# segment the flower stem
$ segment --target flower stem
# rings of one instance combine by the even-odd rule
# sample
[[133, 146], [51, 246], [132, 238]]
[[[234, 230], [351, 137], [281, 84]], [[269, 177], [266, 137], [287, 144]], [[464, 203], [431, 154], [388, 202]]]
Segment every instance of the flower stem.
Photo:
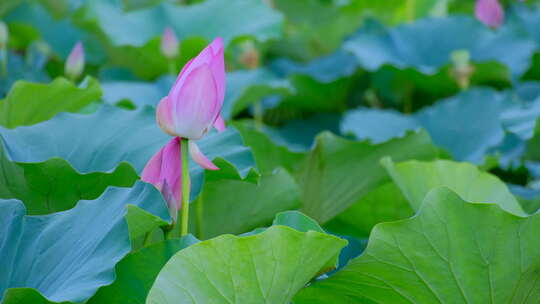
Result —
[[170, 75], [175, 76], [177, 73], [176, 69], [175, 60], [168, 60], [168, 70], [169, 74], [172, 74]]
[[257, 130], [261, 130], [263, 125], [263, 114], [262, 105], [260, 99], [253, 104], [253, 112], [255, 123]]
[[188, 156], [189, 158], [188, 148], [188, 139], [181, 138], [181, 143], [182, 180], [181, 184], [182, 188], [182, 195], [181, 220], [181, 224], [180, 237], [187, 235], [188, 231], [189, 217], [189, 209], [190, 187], [189, 165]]
[[2, 76], [5, 78], [7, 78], [7, 69], [8, 57], [7, 47], [3, 46], [0, 51], [2, 53], [0, 54], [1, 60], [1, 66]]

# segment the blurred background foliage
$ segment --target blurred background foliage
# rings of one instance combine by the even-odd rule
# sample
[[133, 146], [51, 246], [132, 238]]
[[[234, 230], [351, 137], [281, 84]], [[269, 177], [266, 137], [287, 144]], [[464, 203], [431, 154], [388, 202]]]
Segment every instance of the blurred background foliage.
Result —
[[[216, 36], [222, 36], [226, 42], [227, 86], [224, 114], [228, 121], [253, 119], [257, 130], [277, 144], [293, 151], [304, 151], [312, 145], [315, 136], [325, 129], [352, 138], [380, 143], [401, 136], [408, 130], [425, 129], [436, 145], [448, 152], [451, 157], [480, 164], [509, 182], [529, 187], [537, 184], [540, 152], [536, 150], [539, 133], [535, 127], [540, 111], [540, 1], [502, 1], [505, 11], [504, 23], [496, 30], [486, 26], [474, 18], [474, 1], [446, 0], [363, 1], [359, 0], [211, 0], [201, 1], [177, 0], [4, 0], [0, 5], [0, 17], [6, 22], [9, 31], [7, 73], [0, 77], [0, 95], [7, 100], [25, 92], [24, 85], [13, 85], [20, 80], [48, 84], [43, 90], [73, 90], [53, 80], [64, 75], [64, 62], [75, 43], [82, 40], [86, 55], [85, 79], [81, 85], [102, 92], [89, 97], [72, 109], [52, 110], [48, 116], [20, 124], [27, 125], [46, 120], [59, 111], [92, 113], [104, 103], [130, 109], [156, 105], [165, 94], [182, 66]], [[179, 56], [172, 61], [160, 53], [161, 34], [166, 27], [172, 28], [179, 40]], [[5, 113], [4, 126], [14, 127], [18, 124]]]

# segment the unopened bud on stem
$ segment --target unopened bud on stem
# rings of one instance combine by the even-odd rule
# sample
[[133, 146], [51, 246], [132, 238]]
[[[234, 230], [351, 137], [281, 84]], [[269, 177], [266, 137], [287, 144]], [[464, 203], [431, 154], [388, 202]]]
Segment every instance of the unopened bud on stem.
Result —
[[241, 48], [242, 49], [239, 60], [242, 65], [249, 69], [255, 69], [259, 67], [260, 63], [260, 54], [255, 45], [252, 41], [245, 41], [247, 42], [242, 43]]
[[458, 85], [461, 89], [465, 89], [469, 87], [470, 81], [471, 76], [474, 71], [474, 67], [470, 63], [470, 55], [469, 51], [465, 50], [457, 50], [451, 53], [451, 60], [453, 64], [452, 70], [452, 74], [454, 77]]
[[75, 80], [80, 77], [84, 69], [85, 63], [85, 58], [84, 49], [82, 44], [83, 43], [79, 41], [74, 47], [68, 57], [65, 64], [65, 73], [68, 78]]
[[171, 60], [177, 58], [179, 54], [179, 50], [178, 45], [179, 43], [177, 38], [173, 30], [169, 27], [167, 27], [164, 31], [161, 41], [161, 43], [160, 48], [162, 53], [167, 59]]

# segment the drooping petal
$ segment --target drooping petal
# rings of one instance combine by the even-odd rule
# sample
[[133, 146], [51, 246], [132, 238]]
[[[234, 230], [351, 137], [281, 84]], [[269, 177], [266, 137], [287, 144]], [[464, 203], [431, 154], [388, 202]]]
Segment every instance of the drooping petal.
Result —
[[194, 70], [190, 73], [177, 97], [177, 101], [170, 100], [174, 105], [173, 117], [175, 128], [175, 135], [191, 139], [200, 139], [210, 128], [219, 112], [220, 108], [218, 107], [216, 85], [210, 70], [209, 66], [205, 64]]
[[153, 184], [156, 188], [160, 190], [168, 205], [168, 207], [172, 217], [176, 220], [176, 215], [181, 206], [181, 193], [182, 195], [181, 182], [182, 167], [181, 158], [181, 143], [180, 138], [175, 137], [154, 155], [146, 165], [141, 176], [141, 179], [146, 182]]
[[163, 147], [150, 159], [144, 168], [141, 177], [142, 180], [153, 185], [160, 190], [162, 189], [161, 171], [162, 161]]
[[498, 27], [503, 23], [504, 17], [504, 13], [503, 9], [498, 0], [477, 0], [475, 6], [475, 14], [476, 18], [486, 25], [494, 28]]
[[166, 202], [167, 202], [168, 208], [170, 215], [174, 222], [177, 222], [178, 215], [178, 211], [181, 207], [181, 201], [174, 195], [173, 188], [165, 181], [161, 190], [162, 195]]
[[218, 170], [219, 168], [212, 163], [200, 150], [197, 144], [193, 140], [189, 140], [189, 152], [190, 154], [192, 159], [198, 164], [205, 169], [212, 170]]
[[226, 129], [225, 122], [221, 114], [218, 114], [218, 115], [215, 121], [214, 122], [213, 126], [220, 132], [224, 131]]
[[175, 136], [175, 128], [173, 116], [174, 108], [168, 97], [162, 98], [158, 105], [156, 112], [156, 119], [160, 128], [166, 133], [170, 135]]
[[[181, 156], [181, 141], [179, 137], [174, 137], [163, 149], [162, 164], [160, 173], [162, 178], [172, 189], [173, 196], [180, 202], [181, 200], [181, 175], [182, 171]], [[176, 206], [179, 208], [181, 206]]]
[[179, 52], [178, 44], [178, 40], [173, 30], [169, 27], [166, 27], [164, 31], [161, 41], [160, 49], [162, 53], [165, 57], [169, 59], [173, 59], [177, 57]]

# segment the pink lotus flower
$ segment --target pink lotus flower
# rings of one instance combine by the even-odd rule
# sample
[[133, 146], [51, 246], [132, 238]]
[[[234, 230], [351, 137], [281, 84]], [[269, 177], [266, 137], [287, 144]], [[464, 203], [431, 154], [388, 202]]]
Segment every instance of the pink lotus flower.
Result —
[[162, 53], [165, 57], [169, 59], [173, 59], [177, 57], [179, 53], [178, 46], [178, 40], [173, 30], [169, 27], [167, 27], [164, 31], [161, 41], [161, 43], [160, 48]]
[[217, 38], [198, 55], [184, 66], [168, 95], [160, 101], [156, 113], [159, 126], [168, 134], [192, 140], [201, 139], [209, 130], [213, 126], [220, 131], [224, 129], [224, 124], [220, 114], [224, 98], [225, 86], [224, 50], [221, 38]]
[[475, 7], [475, 14], [476, 18], [486, 25], [493, 28], [497, 28], [503, 23], [504, 19], [504, 13], [503, 9], [498, 1], [499, 0], [477, 0]]
[[83, 43], [79, 41], [74, 47], [68, 57], [65, 64], [65, 73], [69, 78], [74, 79], [78, 78], [82, 73], [84, 69], [85, 63], [85, 58], [84, 49], [82, 44]]

